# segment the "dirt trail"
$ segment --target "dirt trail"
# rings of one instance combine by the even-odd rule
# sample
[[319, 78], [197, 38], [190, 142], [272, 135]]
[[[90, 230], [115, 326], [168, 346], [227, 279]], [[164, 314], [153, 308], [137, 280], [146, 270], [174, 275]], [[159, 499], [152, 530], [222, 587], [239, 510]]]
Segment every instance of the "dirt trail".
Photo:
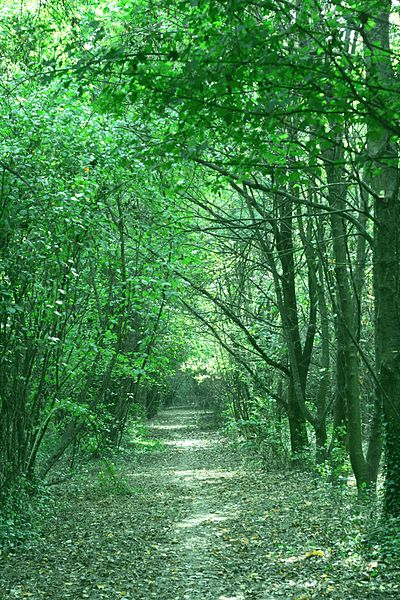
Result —
[[400, 597], [398, 583], [388, 572], [372, 572], [369, 559], [345, 549], [349, 512], [346, 492], [334, 497], [322, 494], [312, 477], [296, 473], [270, 473], [243, 467], [238, 456], [219, 432], [201, 429], [202, 415], [189, 410], [164, 411], [151, 425], [151, 434], [165, 444], [165, 451], [134, 456], [127, 454], [121, 466], [124, 483], [122, 487], [113, 482], [105, 491], [97, 472], [89, 473], [74, 485], [69, 484], [57, 492], [57, 508], [48, 520], [42, 536], [26, 547], [0, 559], [0, 600], [19, 598], [62, 600], [129, 598], [133, 600], [242, 600], [284, 598], [298, 600], [371, 598], [384, 600]]
[[[176, 411], [163, 414], [157, 423], [151, 428], [154, 435], [164, 441], [169, 448], [168, 463], [161, 477], [165, 486], [171, 483], [180, 488], [180, 497], [185, 499], [188, 503], [175, 523], [172, 532], [172, 543], [179, 548], [172, 574], [178, 585], [177, 596], [171, 591], [171, 597], [187, 600], [196, 599], [216, 598], [238, 600], [244, 598], [235, 570], [231, 569], [234, 581], [228, 584], [227, 580], [228, 570], [222, 559], [221, 552], [221, 539], [225, 538], [229, 542], [229, 521], [237, 517], [237, 502], [229, 496], [227, 486], [231, 487], [242, 472], [237, 462], [238, 457], [224, 447], [227, 440], [217, 433], [201, 432], [196, 424], [200, 414], [187, 411]], [[159, 465], [155, 464], [153, 476], [160, 481]]]

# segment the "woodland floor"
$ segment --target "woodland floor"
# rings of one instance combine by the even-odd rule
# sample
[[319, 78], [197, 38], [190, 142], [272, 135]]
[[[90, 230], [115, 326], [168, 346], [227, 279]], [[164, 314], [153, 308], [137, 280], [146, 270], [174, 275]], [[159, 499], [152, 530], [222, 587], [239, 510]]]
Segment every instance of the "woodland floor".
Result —
[[204, 415], [189, 410], [166, 410], [150, 425], [151, 433], [164, 443], [158, 452], [126, 453], [120, 463], [118, 473], [91, 466], [82, 477], [52, 489], [53, 508], [42, 527], [41, 535], [28, 544], [0, 556], [0, 599], [27, 598], [34, 600], [90, 599], [177, 600], [324, 599], [382, 599], [400, 598], [400, 569], [380, 559], [366, 538], [368, 512], [364, 509], [357, 510], [352, 489], [334, 490], [311, 476], [297, 472], [280, 473], [250, 465], [222, 434], [204, 427]]

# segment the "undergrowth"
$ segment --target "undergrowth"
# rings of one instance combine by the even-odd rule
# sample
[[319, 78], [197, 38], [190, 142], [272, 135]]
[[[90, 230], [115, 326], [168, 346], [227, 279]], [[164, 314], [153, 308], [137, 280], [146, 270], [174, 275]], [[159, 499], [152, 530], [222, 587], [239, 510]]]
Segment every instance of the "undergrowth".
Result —
[[0, 553], [19, 546], [26, 546], [40, 535], [40, 529], [43, 522], [53, 507], [53, 500], [50, 491], [42, 485], [34, 484], [21, 477], [8, 492], [0, 500]]
[[43, 522], [53, 509], [55, 500], [54, 489], [78, 489], [90, 488], [92, 494], [99, 496], [131, 496], [141, 491], [132, 485], [120, 466], [126, 460], [134, 465], [136, 457], [144, 453], [164, 451], [166, 447], [160, 440], [151, 438], [143, 419], [135, 419], [129, 424], [124, 437], [124, 443], [120, 449], [104, 448], [99, 456], [98, 445], [93, 452], [91, 447], [83, 446], [79, 455], [73, 462], [67, 458], [56, 466], [46, 485], [41, 482], [33, 483], [22, 477], [0, 500], [0, 552], [4, 552], [18, 546], [26, 546], [39, 536]]
[[117, 464], [108, 459], [103, 459], [97, 476], [97, 487], [99, 494], [108, 496], [109, 495], [131, 496], [137, 493], [137, 489], [131, 485], [127, 477], [121, 471]]

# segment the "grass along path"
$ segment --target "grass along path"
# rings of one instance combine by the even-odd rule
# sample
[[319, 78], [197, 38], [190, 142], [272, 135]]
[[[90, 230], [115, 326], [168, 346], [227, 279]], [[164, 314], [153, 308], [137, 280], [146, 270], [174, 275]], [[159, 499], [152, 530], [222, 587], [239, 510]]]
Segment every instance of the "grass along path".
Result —
[[365, 538], [366, 511], [356, 510], [353, 491], [346, 488], [333, 492], [311, 476], [296, 472], [275, 473], [247, 467], [240, 456], [220, 433], [202, 429], [198, 424], [205, 419], [197, 412], [181, 409], [164, 411], [151, 425], [151, 433], [164, 444], [164, 451], [141, 454], [128, 454], [121, 463], [122, 484], [98, 475], [98, 467], [81, 479], [58, 488], [54, 513], [46, 522], [42, 536], [27, 547], [16, 549], [0, 558], [0, 599], [27, 598], [38, 600], [90, 599], [177, 600], [324, 599], [382, 599], [400, 598], [399, 571], [381, 561]]

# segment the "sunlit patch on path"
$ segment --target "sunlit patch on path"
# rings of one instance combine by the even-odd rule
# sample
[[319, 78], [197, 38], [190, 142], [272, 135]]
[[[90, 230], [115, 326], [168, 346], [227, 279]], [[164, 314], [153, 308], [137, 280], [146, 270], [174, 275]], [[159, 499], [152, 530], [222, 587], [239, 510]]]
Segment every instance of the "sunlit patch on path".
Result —
[[196, 439], [185, 439], [183, 440], [173, 440], [164, 442], [166, 445], [178, 448], [198, 449], [207, 448], [214, 446], [218, 444], [218, 440]]
[[193, 470], [173, 470], [172, 473], [174, 477], [182, 480], [183, 481], [206, 481], [222, 479], [229, 479], [234, 477], [238, 474], [233, 471], [205, 469], [195, 469]]
[[154, 431], [164, 431], [169, 433], [172, 432], [176, 431], [185, 430], [187, 429], [187, 425], [183, 424], [153, 424], [150, 428]]
[[192, 528], [196, 527], [200, 525], [216, 523], [220, 522], [225, 521], [230, 518], [228, 516], [224, 516], [220, 514], [203, 512], [199, 514], [191, 516], [186, 518], [177, 524], [177, 529], [181, 529]]

